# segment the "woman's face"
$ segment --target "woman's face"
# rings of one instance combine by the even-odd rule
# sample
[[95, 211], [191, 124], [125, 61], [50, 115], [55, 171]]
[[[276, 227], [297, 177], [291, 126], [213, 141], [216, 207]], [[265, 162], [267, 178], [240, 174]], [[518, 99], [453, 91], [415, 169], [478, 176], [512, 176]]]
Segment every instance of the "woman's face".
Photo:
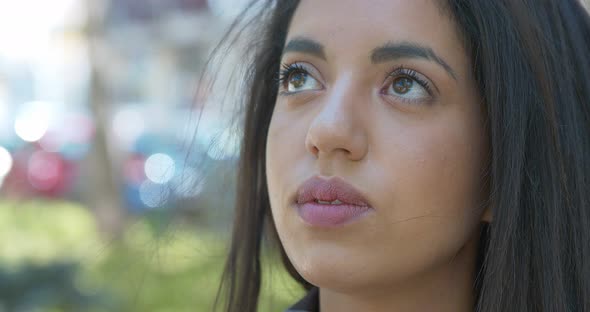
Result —
[[[482, 177], [488, 149], [482, 107], [470, 66], [470, 61], [453, 21], [434, 0], [301, 0], [289, 28], [282, 63], [282, 80], [267, 139], [266, 162], [268, 189], [273, 218], [282, 244], [293, 265], [304, 278], [316, 286], [344, 290], [399, 284], [436, 271], [454, 261], [469, 268], [474, 258], [479, 224], [485, 214], [480, 206], [484, 187]], [[318, 203], [300, 204], [300, 186], [311, 178], [315, 181], [344, 181], [359, 192], [366, 206]], [[320, 193], [337, 196], [328, 186], [321, 191], [310, 189], [307, 200]]]

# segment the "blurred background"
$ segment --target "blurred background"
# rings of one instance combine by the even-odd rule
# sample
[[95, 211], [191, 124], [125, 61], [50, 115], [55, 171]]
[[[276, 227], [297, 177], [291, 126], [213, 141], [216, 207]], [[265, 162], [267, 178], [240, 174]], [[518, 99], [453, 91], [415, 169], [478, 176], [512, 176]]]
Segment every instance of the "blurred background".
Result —
[[[246, 1], [230, 0], [0, 0], [0, 311], [209, 311], [217, 288], [230, 229], [234, 177], [238, 143], [230, 131], [231, 99], [209, 98], [207, 83], [215, 77], [201, 76], [209, 54]], [[278, 268], [267, 280], [263, 293], [262, 311], [280, 311], [302, 294]], [[267, 267], [273, 269], [278, 262], [269, 257]]]
[[[245, 0], [0, 0], [0, 312], [63, 311], [210, 311], [219, 280], [230, 229], [236, 156], [239, 146], [231, 131], [232, 99], [208, 94], [208, 82], [215, 79], [202, 74], [208, 55], [244, 4]], [[303, 294], [281, 270], [277, 260], [269, 256], [265, 260], [268, 271], [263, 288], [261, 311], [280, 311]], [[240, 55], [227, 55], [226, 66], [210, 74], [231, 77], [231, 68]]]

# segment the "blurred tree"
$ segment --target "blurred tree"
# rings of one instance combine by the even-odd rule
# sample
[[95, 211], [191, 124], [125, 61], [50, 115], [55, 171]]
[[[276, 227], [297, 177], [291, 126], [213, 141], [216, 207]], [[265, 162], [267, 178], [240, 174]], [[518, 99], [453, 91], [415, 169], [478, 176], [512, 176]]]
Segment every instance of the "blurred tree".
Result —
[[83, 182], [86, 184], [84, 198], [95, 214], [97, 219], [99, 230], [103, 236], [109, 236], [115, 238], [120, 237], [124, 229], [126, 218], [126, 212], [122, 206], [121, 195], [118, 188], [119, 182], [115, 177], [110, 155], [108, 139], [105, 128], [108, 123], [109, 101], [106, 90], [100, 76], [97, 71], [98, 45], [102, 38], [102, 31], [104, 27], [104, 14], [108, 3], [102, 0], [86, 0], [87, 15], [87, 34], [89, 45], [89, 60], [91, 65], [89, 105], [94, 116], [96, 128], [94, 145], [82, 167], [87, 179]]

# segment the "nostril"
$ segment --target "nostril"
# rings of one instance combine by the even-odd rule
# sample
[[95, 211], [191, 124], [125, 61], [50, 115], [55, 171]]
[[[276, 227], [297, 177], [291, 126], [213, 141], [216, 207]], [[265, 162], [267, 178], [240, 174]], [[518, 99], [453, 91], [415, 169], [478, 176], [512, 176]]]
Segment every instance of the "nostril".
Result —
[[316, 146], [312, 146], [312, 152], [314, 155], [318, 155], [319, 151], [319, 150]]
[[306, 147], [308, 151], [309, 152], [313, 155], [317, 157], [319, 156], [319, 148], [314, 144], [310, 142], [306, 142]]

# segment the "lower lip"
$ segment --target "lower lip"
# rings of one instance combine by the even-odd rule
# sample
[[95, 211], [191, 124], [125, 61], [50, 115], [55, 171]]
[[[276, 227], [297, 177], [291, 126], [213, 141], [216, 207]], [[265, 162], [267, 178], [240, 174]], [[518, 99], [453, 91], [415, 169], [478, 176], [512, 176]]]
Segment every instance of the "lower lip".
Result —
[[309, 202], [307, 203], [297, 205], [299, 215], [304, 221], [310, 225], [320, 227], [333, 227], [351, 223], [361, 218], [368, 213], [371, 208], [366, 206], [361, 206], [346, 204], [337, 205], [321, 204], [314, 202]]

